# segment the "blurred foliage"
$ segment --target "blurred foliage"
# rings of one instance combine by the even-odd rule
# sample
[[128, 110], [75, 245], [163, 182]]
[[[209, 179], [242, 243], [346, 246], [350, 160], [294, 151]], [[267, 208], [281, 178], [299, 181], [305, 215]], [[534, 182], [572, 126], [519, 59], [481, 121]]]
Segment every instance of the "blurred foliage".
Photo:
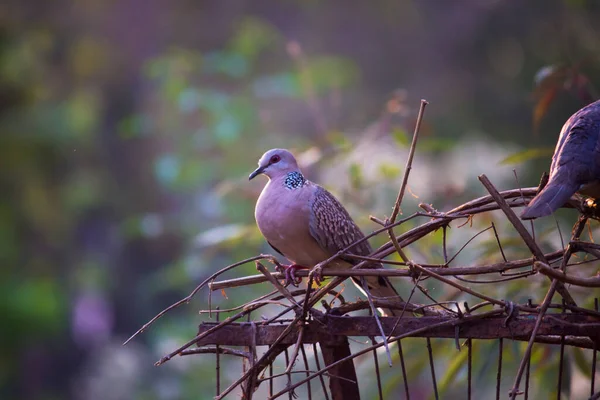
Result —
[[[213, 271], [268, 249], [253, 223], [253, 207], [261, 185], [245, 179], [262, 153], [273, 146], [294, 149], [308, 176], [335, 191], [366, 231], [372, 229], [367, 216], [389, 214], [403, 169], [419, 97], [430, 100], [404, 209], [408, 215], [421, 200], [444, 210], [482, 193], [475, 177], [484, 172], [500, 184], [513, 187], [511, 164], [520, 164], [520, 184], [532, 186], [549, 163], [549, 151], [565, 118], [591, 98], [596, 98], [600, 7], [593, 1], [473, 2], [472, 7], [409, 1], [353, 4], [335, 1], [157, 3], [88, 1], [72, 3], [60, 0], [50, 3], [9, 1], [0, 5], [0, 255], [0, 307], [4, 320], [0, 327], [0, 399], [184, 399], [214, 392], [212, 377], [215, 367], [201, 357], [177, 359], [160, 369], [151, 368], [153, 361], [193, 335], [199, 320], [196, 310], [208, 308], [204, 291], [193, 304], [166, 316], [127, 348], [119, 347], [123, 340], [163, 308], [184, 296]], [[493, 214], [451, 231], [450, 251], [456, 252], [476, 231], [496, 222], [507, 258], [528, 255], [500, 216]], [[447, 392], [453, 394], [465, 383], [464, 354], [437, 340], [436, 362]], [[411, 362], [410, 377], [419, 393], [429, 393], [426, 352], [418, 340], [406, 351]], [[455, 259], [465, 264], [498, 258], [497, 244], [488, 231]], [[541, 282], [515, 282], [495, 287], [496, 294], [519, 301], [545, 293]], [[442, 261], [440, 231], [406, 249], [412, 258]], [[535, 350], [536, 381], [552, 382], [557, 360], [556, 350]], [[225, 309], [257, 297], [265, 286], [213, 295], [213, 304]], [[495, 370], [488, 357], [475, 357], [478, 390], [484, 391]], [[429, 280], [423, 284], [439, 299], [475, 301]], [[538, 239], [547, 250], [561, 245], [552, 222], [538, 229]], [[574, 377], [585, 373], [589, 354], [575, 350], [567, 363]], [[386, 393], [401, 392], [395, 369], [385, 369]], [[523, 350], [521, 344], [510, 344], [504, 354], [514, 364]], [[225, 276], [255, 273], [249, 264]], [[538, 399], [547, 397], [550, 386], [538, 384]], [[573, 215], [566, 211], [563, 232], [568, 232]], [[413, 285], [402, 281], [397, 288], [409, 292]], [[397, 230], [414, 228], [419, 221], [410, 221]], [[377, 389], [364, 383], [366, 398]], [[578, 293], [588, 307], [591, 294]], [[346, 284], [349, 299], [357, 292]], [[233, 376], [242, 368], [232, 362]]]
[[542, 158], [546, 159], [551, 158], [554, 152], [554, 148], [535, 148], [521, 151], [511, 155], [502, 160], [501, 164], [511, 165], [512, 164], [520, 164], [538, 158]]

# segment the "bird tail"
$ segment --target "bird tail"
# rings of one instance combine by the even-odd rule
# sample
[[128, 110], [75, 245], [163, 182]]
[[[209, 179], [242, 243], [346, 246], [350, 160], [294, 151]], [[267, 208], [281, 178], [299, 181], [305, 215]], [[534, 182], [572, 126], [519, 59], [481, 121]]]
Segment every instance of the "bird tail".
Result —
[[521, 219], [532, 219], [549, 215], [566, 203], [574, 193], [578, 190], [579, 186], [578, 184], [569, 184], [565, 183], [555, 184], [551, 182], [539, 193], [534, 198], [523, 211], [521, 215]]
[[[383, 276], [372, 276], [365, 279], [371, 296], [376, 298], [393, 301], [403, 301], [403, 299], [395, 289], [388, 278]], [[395, 309], [397, 310], [386, 308], [377, 308], [384, 316], [400, 316], [401, 310]], [[352, 278], [357, 287], [366, 295], [365, 291], [360, 282], [360, 279]]]

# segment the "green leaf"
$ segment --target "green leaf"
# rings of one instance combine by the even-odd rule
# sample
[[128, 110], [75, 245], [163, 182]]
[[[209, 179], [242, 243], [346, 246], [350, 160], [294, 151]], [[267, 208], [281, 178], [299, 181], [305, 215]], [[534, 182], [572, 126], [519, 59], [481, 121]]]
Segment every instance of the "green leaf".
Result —
[[238, 53], [243, 56], [254, 60], [262, 51], [277, 43], [281, 36], [276, 28], [260, 19], [252, 17], [246, 17], [241, 22], [235, 35], [230, 43], [230, 49], [234, 52]]
[[438, 139], [427, 139], [421, 140], [417, 147], [421, 151], [447, 151], [452, 149], [457, 143], [457, 141], [452, 139], [436, 138]]
[[401, 172], [401, 168], [399, 166], [389, 163], [382, 163], [379, 167], [379, 171], [382, 177], [386, 179], [393, 179], [399, 176]]
[[397, 126], [392, 128], [391, 135], [395, 141], [399, 146], [400, 147], [405, 148], [409, 146], [410, 142], [408, 133], [402, 128]]
[[468, 351], [465, 349], [456, 356], [452, 358], [452, 360], [446, 369], [446, 372], [442, 378], [439, 385], [439, 392], [444, 392], [449, 388], [450, 384], [454, 382], [456, 377], [460, 371], [466, 364], [466, 359], [468, 355]]
[[357, 82], [359, 77], [359, 70], [353, 61], [345, 58], [330, 56], [323, 56], [310, 59], [302, 66], [299, 72], [300, 76], [300, 80], [303, 84], [303, 90], [306, 95], [313, 89], [317, 93], [322, 93], [327, 92], [333, 88], [339, 89], [348, 87]]
[[553, 148], [537, 148], [535, 149], [530, 149], [518, 152], [511, 155], [506, 158], [500, 162], [501, 165], [505, 165], [518, 164], [538, 158], [547, 157], [551, 157], [553, 153]]
[[334, 130], [327, 133], [327, 140], [337, 148], [341, 151], [342, 150], [348, 150], [352, 147], [352, 143], [344, 133], [337, 130]]
[[349, 173], [350, 181], [352, 188], [360, 188], [363, 182], [363, 177], [362, 170], [360, 165], [356, 163], [354, 163], [350, 165], [349, 169]]
[[581, 373], [587, 378], [591, 378], [590, 361], [587, 360], [584, 353], [582, 349], [577, 347], [572, 347], [571, 349], [573, 357], [575, 364]]

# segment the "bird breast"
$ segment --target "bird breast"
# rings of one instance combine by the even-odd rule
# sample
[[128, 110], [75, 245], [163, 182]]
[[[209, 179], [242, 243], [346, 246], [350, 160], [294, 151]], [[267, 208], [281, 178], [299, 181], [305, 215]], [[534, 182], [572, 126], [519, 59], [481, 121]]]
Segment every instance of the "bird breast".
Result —
[[284, 187], [276, 187], [278, 181], [270, 181], [263, 190], [256, 204], [255, 216], [259, 229], [267, 241], [291, 261], [300, 265], [311, 267], [329, 257], [325, 251], [320, 248], [310, 234], [309, 227], [310, 209], [312, 189], [306, 186], [302, 188], [291, 190]]

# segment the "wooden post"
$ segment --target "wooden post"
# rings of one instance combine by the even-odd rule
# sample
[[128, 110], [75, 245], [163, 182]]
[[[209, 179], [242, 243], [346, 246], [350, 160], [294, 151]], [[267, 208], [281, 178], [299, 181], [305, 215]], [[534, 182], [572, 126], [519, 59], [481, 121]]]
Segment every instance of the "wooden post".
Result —
[[[360, 400], [359, 386], [352, 358], [334, 367], [328, 371], [329, 374], [330, 390], [333, 400]], [[326, 366], [351, 355], [348, 339], [344, 337], [343, 342], [338, 345], [329, 345], [320, 341], [321, 350]], [[340, 379], [335, 377], [340, 377], [346, 379]]]

